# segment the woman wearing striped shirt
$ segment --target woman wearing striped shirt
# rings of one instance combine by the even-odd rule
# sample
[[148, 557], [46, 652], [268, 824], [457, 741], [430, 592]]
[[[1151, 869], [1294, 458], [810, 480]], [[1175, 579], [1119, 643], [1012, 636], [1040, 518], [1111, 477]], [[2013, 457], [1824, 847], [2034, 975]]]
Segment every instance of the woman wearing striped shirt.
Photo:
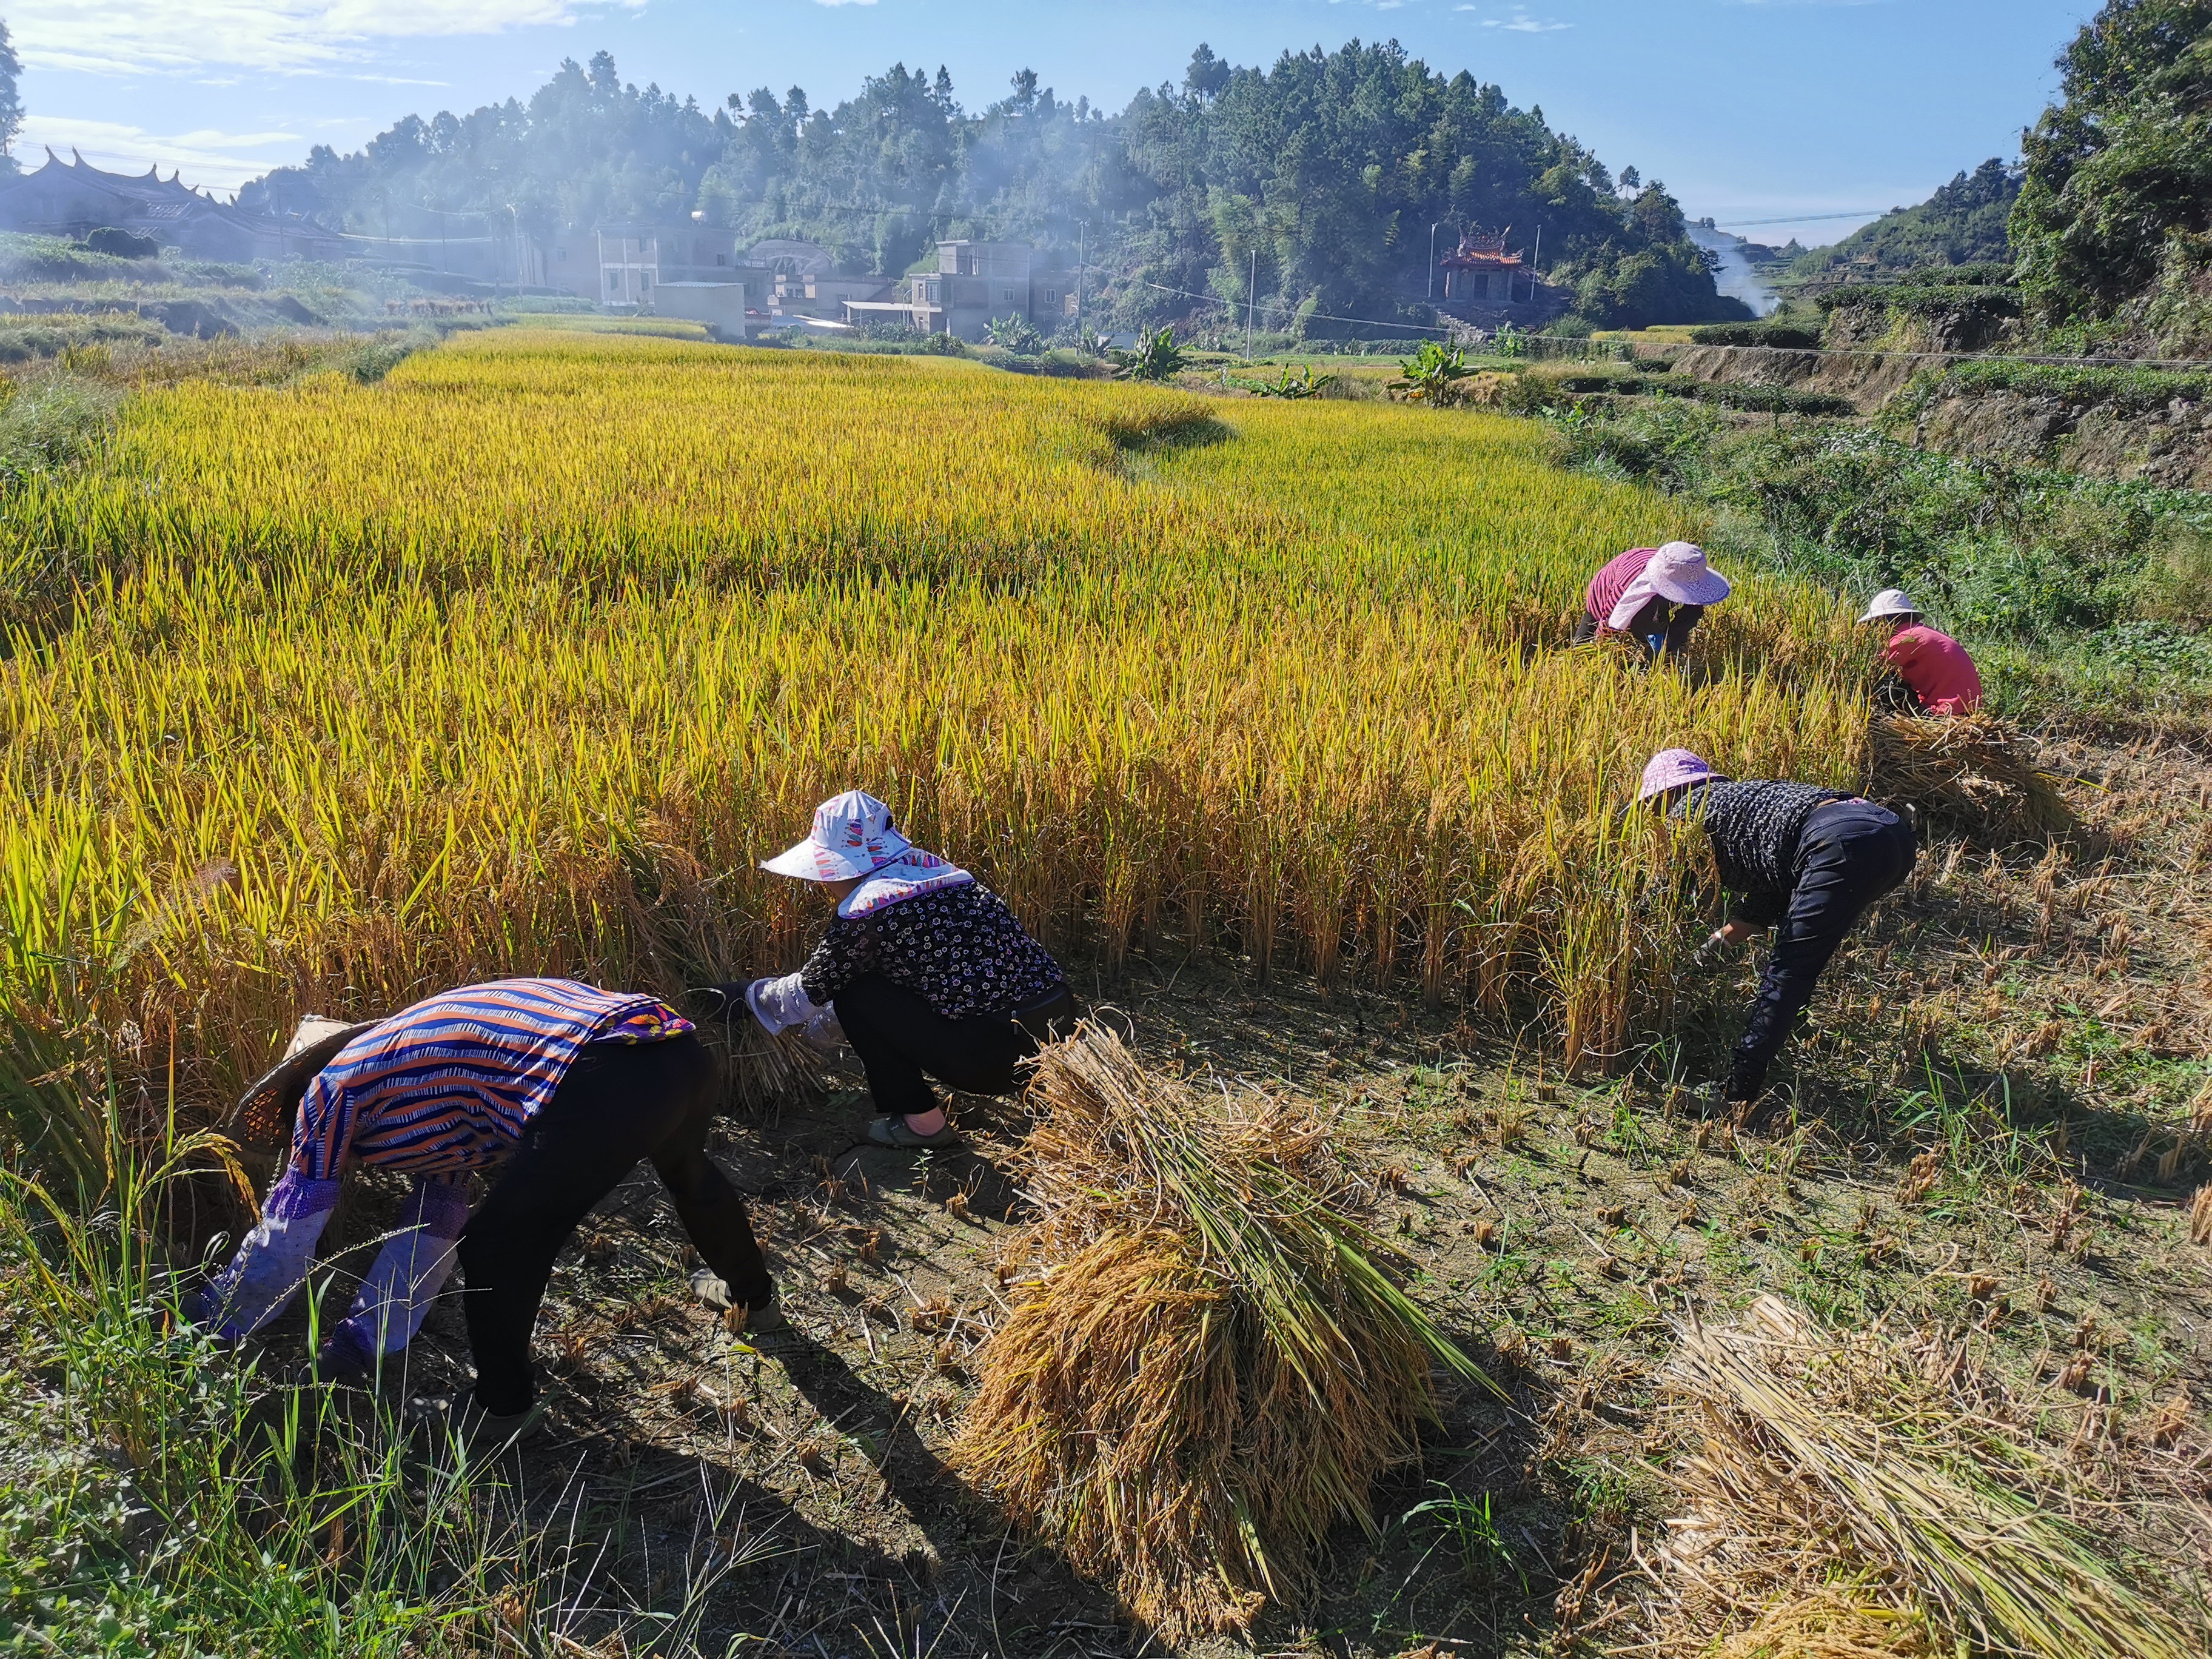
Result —
[[[774, 1289], [738, 1194], [704, 1152], [720, 1091], [717, 1066], [688, 1022], [651, 995], [610, 993], [564, 979], [515, 979], [465, 988], [429, 998], [384, 1021], [342, 1031], [278, 1068], [301, 1092], [289, 1159], [233, 1261], [202, 1294], [202, 1317], [222, 1338], [238, 1340], [272, 1319], [304, 1281], [311, 1253], [337, 1203], [342, 1172], [356, 1165], [407, 1171], [416, 1178], [397, 1231], [316, 1360], [320, 1376], [363, 1376], [410, 1340], [457, 1258], [467, 1279], [464, 1306], [477, 1375], [473, 1397], [457, 1424], [469, 1435], [513, 1435], [526, 1423], [533, 1395], [527, 1345], [556, 1253], [584, 1217], [642, 1158], [651, 1158], [706, 1265], [694, 1285], [710, 1303], [743, 1302], [756, 1330], [775, 1320]], [[463, 1184], [470, 1172], [498, 1170], [488, 1196], [471, 1215]]]
[[1632, 640], [1651, 659], [1680, 656], [1705, 609], [1723, 600], [1731, 591], [1729, 581], [1710, 568], [1703, 550], [1680, 540], [1657, 548], [1633, 548], [1611, 560], [1594, 574], [1585, 591], [1583, 610], [1572, 639], [1577, 646], [1610, 638]]

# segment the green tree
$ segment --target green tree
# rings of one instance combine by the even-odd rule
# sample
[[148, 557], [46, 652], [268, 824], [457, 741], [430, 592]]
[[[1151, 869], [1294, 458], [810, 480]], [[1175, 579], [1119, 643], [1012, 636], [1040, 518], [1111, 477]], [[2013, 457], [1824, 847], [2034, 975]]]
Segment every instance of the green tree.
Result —
[[2203, 268], [2212, 256], [2212, 0], [2109, 0], [2060, 57], [2063, 101], [2049, 108], [2023, 141], [2026, 178], [2010, 222], [2021, 286], [2041, 321], [2057, 324], [2108, 319], [2154, 286], [2163, 272]]
[[1262, 325], [1319, 336], [1357, 331], [1330, 316], [1426, 324], [1431, 226], [1447, 251], [1459, 229], [1510, 229], [1514, 245], [1531, 254], [1540, 225], [1547, 276], [1574, 289], [1605, 324], [1731, 319], [1748, 313], [1717, 295], [1705, 256], [1688, 240], [1678, 207], [1655, 185], [1624, 198], [1598, 157], [1546, 126], [1540, 110], [1514, 108], [1498, 87], [1432, 71], [1397, 45], [1352, 42], [1338, 51], [1287, 53], [1266, 71], [1195, 58], [1183, 88], [1139, 92], [1120, 119], [1129, 165], [1156, 192], [1130, 243], [1132, 269], [1110, 296], [1132, 322], [1192, 314], [1188, 294], [1209, 294], [1240, 313], [1256, 276]]
[[17, 90], [21, 65], [4, 21], [0, 21], [0, 161], [9, 173], [21, 170], [13, 153], [14, 143], [21, 130], [25, 112]]
[[1811, 277], [1869, 258], [1884, 271], [2011, 261], [2008, 221], [2021, 187], [2021, 172], [1993, 156], [1969, 173], [1962, 171], [1917, 206], [1895, 209], [1832, 246], [1802, 254], [1790, 267], [1792, 277]]

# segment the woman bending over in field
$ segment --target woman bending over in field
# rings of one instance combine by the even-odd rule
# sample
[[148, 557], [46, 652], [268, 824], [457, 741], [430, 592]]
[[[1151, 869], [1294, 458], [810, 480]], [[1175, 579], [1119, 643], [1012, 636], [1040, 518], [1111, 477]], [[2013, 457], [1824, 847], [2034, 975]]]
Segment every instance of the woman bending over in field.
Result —
[[1729, 597], [1729, 581], [1710, 568], [1701, 548], [1679, 540], [1656, 549], [1636, 548], [1618, 556], [1596, 571], [1585, 590], [1583, 611], [1574, 631], [1573, 644], [1581, 645], [1607, 638], [1626, 638], [1642, 647], [1648, 661], [1681, 653], [1705, 609]]
[[1016, 1087], [1018, 1067], [1045, 1042], [1070, 1034], [1078, 1016], [1077, 1004], [1056, 962], [1023, 927], [1002, 901], [967, 872], [914, 846], [897, 830], [886, 804], [854, 790], [820, 805], [809, 836], [762, 866], [770, 872], [823, 884], [836, 900], [836, 915], [805, 967], [784, 977], [757, 980], [743, 990], [747, 1005], [771, 1035], [802, 1027], [818, 1038], [841, 1035], [860, 1057], [878, 1115], [866, 1130], [871, 1143], [903, 1150], [945, 1146], [957, 1141], [928, 1079], [973, 1093], [1004, 1094]]
[[1701, 1101], [1705, 1111], [1717, 1113], [1758, 1099], [1770, 1065], [1845, 935], [1873, 902], [1905, 881], [1918, 852], [1913, 829], [1893, 812], [1869, 800], [1811, 785], [1777, 781], [1729, 781], [1689, 750], [1674, 749], [1654, 756], [1644, 773], [1638, 803], [1705, 830], [1723, 884], [1735, 898], [1728, 920], [1698, 951], [1700, 962], [1710, 962], [1758, 930], [1774, 925], [1776, 936], [1725, 1083], [1709, 1085]]
[[1984, 694], [1978, 672], [1966, 648], [1956, 640], [1928, 624], [1919, 610], [1902, 590], [1890, 587], [1876, 594], [1858, 623], [1883, 628], [1889, 635], [1883, 654], [1888, 672], [1876, 690], [1876, 704], [1894, 713], [1945, 717], [1972, 714], [1982, 707]]
[[[254, 1090], [287, 1089], [299, 1097], [289, 1160], [231, 1264], [202, 1292], [198, 1316], [221, 1337], [239, 1340], [275, 1316], [305, 1279], [312, 1250], [337, 1201], [342, 1172], [357, 1165], [408, 1171], [416, 1179], [397, 1234], [387, 1242], [345, 1319], [320, 1347], [315, 1373], [325, 1379], [361, 1378], [409, 1343], [457, 1257], [465, 1274], [465, 1314], [477, 1376], [471, 1401], [451, 1421], [458, 1439], [501, 1444], [529, 1425], [534, 1390], [527, 1348], [556, 1254], [586, 1213], [642, 1158], [651, 1158], [706, 1265], [693, 1285], [710, 1304], [744, 1304], [752, 1330], [779, 1323], [774, 1288], [738, 1194], [704, 1153], [708, 1127], [720, 1096], [718, 1066], [689, 1023], [653, 996], [604, 992], [568, 980], [499, 981], [434, 995], [384, 1021], [338, 1031], [289, 1060]], [[463, 1182], [471, 1170], [497, 1171], [485, 1200], [471, 1214]]]

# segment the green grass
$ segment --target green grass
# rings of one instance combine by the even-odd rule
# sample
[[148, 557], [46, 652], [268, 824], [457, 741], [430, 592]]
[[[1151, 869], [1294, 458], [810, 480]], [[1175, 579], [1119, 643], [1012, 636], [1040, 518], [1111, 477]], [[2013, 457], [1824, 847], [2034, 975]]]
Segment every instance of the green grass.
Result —
[[2164, 408], [2177, 399], [2201, 403], [2212, 398], [2212, 369], [2203, 373], [2114, 366], [2049, 364], [1992, 357], [1971, 360], [1917, 375], [1893, 404], [1903, 417], [1910, 417], [1936, 400], [1949, 397], [1976, 397], [2003, 392], [2091, 406], [2110, 407], [2124, 414], [2139, 414]]

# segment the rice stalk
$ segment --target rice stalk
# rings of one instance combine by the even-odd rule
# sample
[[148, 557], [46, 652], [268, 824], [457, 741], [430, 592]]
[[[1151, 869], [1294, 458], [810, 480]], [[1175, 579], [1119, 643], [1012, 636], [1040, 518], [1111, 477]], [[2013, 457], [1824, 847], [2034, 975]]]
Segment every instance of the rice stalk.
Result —
[[2045, 1659], [2203, 1659], [2212, 1632], [2201, 1601], [2185, 1617], [2142, 1592], [2100, 1547], [2088, 1524], [2070, 1511], [2066, 1473], [2022, 1438], [2017, 1425], [1980, 1417], [1930, 1382], [1930, 1367], [1879, 1334], [1847, 1341], [1824, 1334], [1802, 1311], [1768, 1297], [1730, 1328], [1689, 1328], [1664, 1381], [1673, 1400], [1692, 1419], [1699, 1446], [1677, 1475], [1691, 1513], [1670, 1528], [1671, 1577], [1710, 1611], [1739, 1602], [1747, 1583], [1759, 1599], [1793, 1580], [1808, 1587], [1835, 1575], [1873, 1576], [1872, 1594], [1899, 1613], [1919, 1610], [1945, 1640]]
[[[1856, 781], [1866, 722], [1847, 611], [1753, 576], [1718, 614], [1701, 681], [1626, 671], [1607, 654], [1548, 649], [1595, 563], [1675, 526], [1651, 496], [1553, 470], [1527, 423], [1353, 404], [1240, 407], [1224, 441], [1163, 453], [1141, 479], [1118, 464], [1117, 436], [1191, 418], [1190, 398], [1132, 386], [1048, 382], [925, 359], [840, 359], [519, 329], [487, 331], [413, 355], [374, 386], [326, 374], [288, 386], [150, 385], [133, 396], [97, 458], [13, 495], [0, 532], [0, 887], [52, 952], [75, 956], [223, 860], [237, 875], [174, 915], [74, 1012], [38, 957], [0, 959], [0, 1000], [34, 1024], [141, 1032], [118, 1064], [125, 1098], [175, 1091], [198, 1122], [228, 1108], [302, 1012], [364, 1018], [453, 983], [554, 973], [662, 994], [794, 967], [821, 913], [755, 863], [801, 831], [817, 800], [860, 783], [891, 799], [909, 832], [969, 864], [1063, 952], [1244, 939], [1255, 971], [1299, 961], [1328, 981], [1419, 980], [1425, 1000], [1520, 1030], [1536, 1021], [1601, 1068], [1665, 1009], [1672, 934], [1651, 899], [1674, 888], [1660, 839], [1594, 828], [1652, 749], [1686, 742], [1734, 774]], [[733, 1053], [738, 1100], [758, 1104], [790, 1081], [772, 1049]]]
[[1924, 1620], [1915, 1612], [1904, 1612], [1825, 1588], [1810, 1594], [1794, 1596], [1767, 1607], [1750, 1626], [1723, 1639], [1717, 1650], [1716, 1659], [1942, 1659]]
[[1171, 1639], [1243, 1630], [1268, 1600], [1297, 1595], [1310, 1584], [1311, 1555], [1331, 1523], [1346, 1516], [1373, 1529], [1368, 1494], [1378, 1474], [1413, 1456], [1417, 1426], [1436, 1413], [1435, 1364], [1474, 1378], [1475, 1368], [1378, 1267], [1389, 1250], [1358, 1223], [1356, 1180], [1332, 1151], [1327, 1122], [1276, 1100], [1206, 1097], [1145, 1070], [1114, 1035], [1091, 1024], [1042, 1056], [1029, 1100], [1043, 1115], [1021, 1158], [1027, 1193], [1042, 1214], [1018, 1249], [1039, 1271], [979, 1356], [981, 1382], [953, 1448], [953, 1465], [998, 1498], [1018, 1525], [1053, 1542], [1079, 1571], [1110, 1583], [1133, 1615]]
[[2025, 739], [2014, 726], [1985, 712], [1951, 719], [1894, 715], [1875, 718], [1869, 731], [1869, 792], [1884, 800], [1911, 803], [1931, 817], [1973, 835], [1998, 839], [2067, 837], [2077, 830], [2075, 818], [2052, 777], [2037, 767]]

